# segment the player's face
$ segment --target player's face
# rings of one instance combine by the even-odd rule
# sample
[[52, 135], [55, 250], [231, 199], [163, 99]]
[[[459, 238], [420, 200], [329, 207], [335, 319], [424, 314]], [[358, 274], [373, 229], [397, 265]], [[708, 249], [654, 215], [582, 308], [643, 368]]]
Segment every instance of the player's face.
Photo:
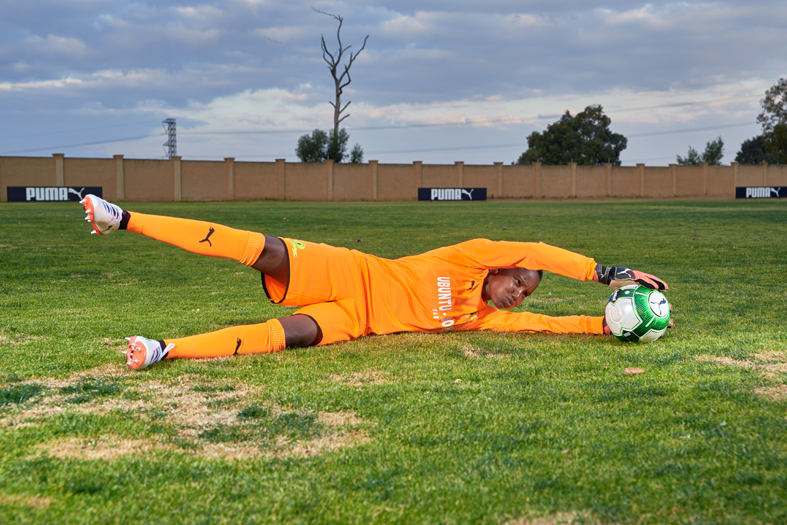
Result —
[[520, 305], [523, 299], [531, 295], [540, 284], [540, 277], [536, 271], [518, 268], [491, 270], [484, 282], [482, 297], [485, 301], [491, 300], [495, 307], [505, 309], [513, 308]]

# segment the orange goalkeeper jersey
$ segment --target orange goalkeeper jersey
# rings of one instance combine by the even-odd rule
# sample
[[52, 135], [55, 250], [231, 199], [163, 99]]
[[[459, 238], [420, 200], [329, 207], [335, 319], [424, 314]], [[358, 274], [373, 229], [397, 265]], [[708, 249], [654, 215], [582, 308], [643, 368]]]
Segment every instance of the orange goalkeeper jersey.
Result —
[[[552, 317], [526, 312], [506, 312], [487, 304], [482, 298], [483, 284], [489, 270], [516, 267], [546, 271], [581, 280], [591, 279], [595, 268], [595, 260], [572, 252], [541, 243], [494, 241], [477, 239], [438, 249], [419, 255], [390, 260], [343, 248], [283, 238], [288, 249], [290, 265], [290, 282], [283, 285], [265, 276], [266, 292], [274, 302], [294, 306], [308, 306], [297, 312], [313, 316], [330, 342], [370, 334], [382, 334], [410, 331], [436, 332], [459, 330], [538, 331], [565, 333], [603, 333], [602, 317], [574, 316]], [[353, 317], [353, 327], [346, 329], [348, 336], [328, 336], [334, 322], [329, 303], [333, 304], [338, 315]], [[321, 308], [307, 307], [319, 304]]]
[[433, 332], [451, 330], [547, 331], [556, 332], [594, 332], [592, 318], [580, 316], [565, 318], [552, 318], [526, 312], [516, 313], [499, 310], [482, 300], [482, 287], [489, 270], [516, 267], [547, 271], [581, 280], [592, 277], [596, 264], [594, 260], [572, 252], [541, 243], [495, 242], [483, 239], [477, 239], [442, 248], [419, 255], [393, 260], [370, 258], [368, 264], [375, 278], [370, 281], [371, 319], [376, 333], [410, 330]]

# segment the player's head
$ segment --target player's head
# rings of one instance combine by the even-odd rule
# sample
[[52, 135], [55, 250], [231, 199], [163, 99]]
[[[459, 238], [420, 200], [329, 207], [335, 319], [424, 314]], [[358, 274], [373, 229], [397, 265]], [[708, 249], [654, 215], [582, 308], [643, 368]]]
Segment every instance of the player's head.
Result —
[[485, 280], [483, 287], [482, 298], [487, 301], [491, 300], [495, 307], [509, 309], [520, 305], [523, 299], [533, 293], [541, 282], [542, 270], [536, 271], [522, 268], [492, 269]]

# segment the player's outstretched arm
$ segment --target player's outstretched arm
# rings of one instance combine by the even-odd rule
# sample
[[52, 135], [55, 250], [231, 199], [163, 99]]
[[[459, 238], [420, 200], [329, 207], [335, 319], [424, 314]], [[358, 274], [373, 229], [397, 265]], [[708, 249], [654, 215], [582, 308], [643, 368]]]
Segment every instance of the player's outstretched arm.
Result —
[[669, 288], [666, 282], [656, 276], [622, 267], [607, 267], [597, 263], [593, 279], [595, 281], [606, 284], [615, 289], [632, 284], [638, 284], [647, 288], [657, 290], [668, 290]]
[[504, 332], [535, 332], [567, 334], [571, 333], [586, 334], [604, 334], [604, 317], [593, 317], [581, 315], [553, 317], [529, 312], [511, 312], [500, 310], [488, 305], [472, 322], [458, 326], [456, 330], [488, 330]]

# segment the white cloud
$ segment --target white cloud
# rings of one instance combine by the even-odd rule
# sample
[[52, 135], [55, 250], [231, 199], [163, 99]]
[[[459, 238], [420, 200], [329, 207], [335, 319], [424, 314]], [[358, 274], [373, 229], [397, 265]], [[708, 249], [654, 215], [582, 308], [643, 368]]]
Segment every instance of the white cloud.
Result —
[[174, 7], [175, 12], [185, 18], [197, 21], [205, 22], [209, 23], [216, 18], [224, 14], [224, 11], [214, 6], [204, 4], [194, 7], [190, 6], [186, 7]]
[[430, 36], [431, 32], [434, 28], [428, 21], [418, 16], [398, 15], [393, 18], [382, 23], [380, 27], [380, 33], [382, 37], [399, 39], [405, 41], [409, 41], [416, 40], [425, 36]]
[[88, 47], [80, 39], [68, 37], [63, 37], [49, 34], [45, 37], [31, 36], [26, 39], [23, 45], [33, 52], [44, 54], [66, 55], [78, 57], [84, 56], [88, 52]]
[[83, 80], [72, 78], [64, 78], [66, 79], [10, 83], [0, 83], [0, 91], [13, 92], [47, 89], [63, 89], [83, 85]]
[[310, 32], [308, 28], [301, 26], [287, 26], [285, 27], [277, 27], [257, 28], [251, 31], [255, 36], [274, 41], [281, 44], [285, 44], [297, 41], [305, 37], [314, 36], [312, 32]]
[[23, 61], [18, 61], [14, 63], [13, 63], [11, 67], [12, 67], [14, 71], [22, 73], [30, 69], [31, 67], [32, 66], [28, 63]]
[[[457, 0], [449, 4], [429, 0], [346, 4], [323, 0], [317, 2], [232, 0], [227, 2], [98, 4], [60, 0], [46, 5], [51, 16], [6, 16], [0, 48], [0, 109], [7, 120], [18, 114], [18, 123], [27, 127], [31, 115], [47, 114], [47, 124], [67, 126], [75, 114], [110, 118], [135, 113], [176, 116], [191, 127], [197, 122], [206, 130], [238, 127], [325, 128], [329, 126], [333, 85], [320, 56], [319, 35], [324, 34], [329, 47], [335, 43], [335, 21], [311, 11], [311, 5], [346, 16], [341, 39], [356, 50], [368, 33], [369, 45], [352, 68], [353, 82], [346, 92], [352, 102], [348, 126], [474, 122], [460, 129], [486, 133], [475, 138], [538, 129], [567, 109], [575, 113], [590, 104], [602, 103], [616, 126], [630, 130], [754, 121], [762, 92], [787, 72], [781, 42], [787, 21], [787, 3], [770, 1], [638, 2], [611, 0], [600, 6], [566, 0], [550, 2], [491, 0], [482, 3]], [[440, 142], [442, 136], [461, 135], [457, 127], [424, 135], [397, 132], [396, 141]], [[245, 141], [216, 141], [213, 148], [237, 147]]]
[[518, 14], [510, 14], [503, 17], [505, 24], [511, 28], [516, 30], [542, 28], [553, 24], [553, 22], [540, 15], [516, 13]]

